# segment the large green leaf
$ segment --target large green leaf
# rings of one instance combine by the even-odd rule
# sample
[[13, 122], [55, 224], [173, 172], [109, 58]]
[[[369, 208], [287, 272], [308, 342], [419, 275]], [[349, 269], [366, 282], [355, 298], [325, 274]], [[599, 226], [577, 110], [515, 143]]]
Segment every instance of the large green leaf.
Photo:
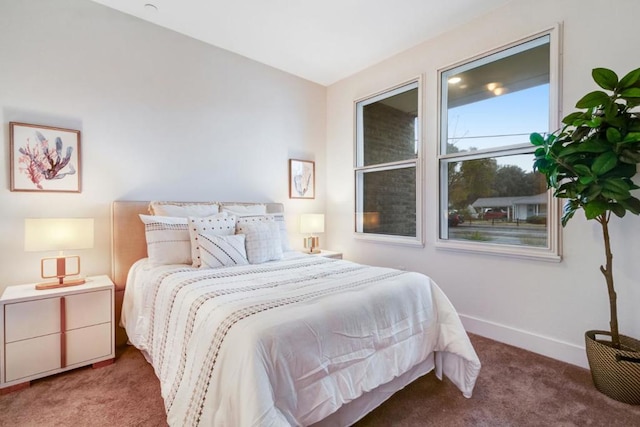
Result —
[[614, 90], [618, 83], [618, 77], [616, 73], [611, 70], [604, 68], [596, 68], [592, 70], [592, 76], [595, 82], [601, 87], [608, 90]]
[[587, 187], [587, 191], [583, 192], [583, 196], [586, 201], [589, 201], [593, 200], [599, 196], [602, 192], [602, 187], [596, 184], [594, 184]]
[[538, 133], [532, 133], [529, 138], [532, 145], [539, 146], [544, 145], [545, 141], [544, 137]]
[[631, 87], [633, 88], [629, 88], [625, 89], [620, 93], [621, 97], [626, 98], [639, 98], [640, 96], [640, 88], [636, 87]]
[[590, 168], [586, 165], [578, 164], [579, 165], [574, 165], [573, 170], [580, 176], [591, 176], [592, 172]]
[[623, 193], [607, 190], [603, 190], [601, 193], [602, 196], [610, 200], [615, 200], [619, 201], [624, 200], [632, 196], [630, 194], [629, 192]]
[[632, 86], [636, 84], [640, 78], [640, 68], [633, 70], [628, 73], [621, 79], [620, 80], [618, 86], [619, 89], [624, 89]]
[[606, 131], [606, 136], [608, 141], [612, 143], [616, 143], [622, 140], [622, 136], [621, 132], [617, 129], [613, 127], [609, 127]]
[[609, 205], [609, 209], [620, 218], [624, 217], [626, 213], [626, 210], [621, 204], [617, 203], [610, 203]]
[[561, 221], [563, 227], [566, 226], [567, 222], [573, 217], [575, 213], [579, 208], [579, 203], [575, 200], [569, 200], [568, 202], [564, 204], [563, 208], [563, 212], [562, 216]]
[[631, 164], [634, 165], [640, 162], [640, 153], [630, 150], [626, 149], [621, 151], [620, 156], [620, 161], [627, 164]]
[[619, 201], [620, 204], [628, 211], [636, 215], [640, 214], [640, 200], [634, 197], [627, 198], [629, 199]]
[[602, 154], [596, 159], [591, 167], [591, 171], [598, 176], [602, 175], [614, 168], [618, 162], [618, 157], [616, 153], [610, 151]]
[[576, 120], [584, 118], [584, 113], [582, 112], [574, 112], [562, 118], [562, 123], [569, 125], [574, 125]]
[[608, 203], [604, 201], [600, 200], [595, 200], [584, 204], [583, 208], [585, 212], [586, 218], [590, 220], [596, 218], [607, 211]]
[[631, 179], [625, 178], [624, 177], [624, 182], [626, 182], [629, 187], [627, 187], [631, 190], [640, 189], [640, 186], [636, 185]]
[[624, 191], [628, 193], [631, 187], [624, 179], [620, 178], [614, 178], [612, 179], [603, 180], [602, 186], [608, 190], [620, 192], [624, 193]]
[[589, 139], [591, 140], [586, 140], [578, 144], [574, 144], [571, 146], [575, 146], [575, 152], [601, 153], [603, 152], [610, 151], [611, 147], [605, 142], [597, 139]]
[[615, 118], [617, 116], [619, 109], [618, 110], [618, 105], [617, 103], [610, 100], [605, 104], [604, 112], [605, 110], [605, 117], [607, 120], [611, 120]]
[[574, 130], [570, 137], [571, 140], [575, 141], [579, 141], [589, 134], [590, 130], [591, 131], [590, 127], [584, 126], [580, 126]]
[[627, 133], [622, 141], [623, 142], [625, 143], [630, 142], [636, 142], [640, 141], [640, 132], [634, 131], [635, 132], [631, 132]]
[[609, 100], [609, 96], [605, 92], [599, 91], [594, 91], [587, 94], [576, 103], [576, 108], [583, 108], [598, 107], [604, 104]]
[[602, 177], [607, 179], [612, 178], [632, 178], [636, 173], [636, 164], [631, 164], [619, 163], [615, 168]]
[[596, 177], [592, 175], [589, 175], [585, 176], [580, 176], [579, 178], [579, 182], [582, 184], [586, 185], [590, 184], [596, 180]]

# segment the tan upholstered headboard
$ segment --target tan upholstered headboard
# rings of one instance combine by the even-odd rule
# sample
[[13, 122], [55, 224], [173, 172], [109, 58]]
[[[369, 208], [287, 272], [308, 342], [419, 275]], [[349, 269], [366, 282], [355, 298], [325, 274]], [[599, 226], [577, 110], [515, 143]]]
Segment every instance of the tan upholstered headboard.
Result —
[[[119, 327], [120, 315], [128, 271], [136, 261], [147, 256], [146, 242], [144, 225], [140, 219], [138, 214], [149, 214], [149, 201], [113, 201], [112, 206], [111, 224], [112, 228], [112, 269], [111, 276], [116, 288], [116, 345], [124, 345], [126, 341], [126, 334], [123, 329]], [[267, 213], [284, 213], [284, 205], [280, 203], [274, 203], [218, 202], [222, 205], [245, 205], [266, 204]]]
[[[147, 256], [144, 226], [138, 215], [143, 214], [149, 214], [149, 201], [114, 201], [112, 205], [112, 272], [111, 276], [116, 286], [117, 292], [125, 289], [128, 271], [134, 262]], [[265, 203], [267, 208], [267, 213], [284, 213], [284, 206], [280, 203]], [[250, 203], [242, 202], [220, 202], [221, 205], [254, 205], [260, 203], [254, 202]]]

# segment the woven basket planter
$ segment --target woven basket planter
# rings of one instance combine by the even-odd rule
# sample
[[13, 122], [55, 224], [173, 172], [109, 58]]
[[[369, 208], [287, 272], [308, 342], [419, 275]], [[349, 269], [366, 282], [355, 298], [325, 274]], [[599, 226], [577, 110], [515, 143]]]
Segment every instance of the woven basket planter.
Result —
[[[610, 332], [606, 331], [591, 330], [585, 333], [586, 351], [593, 381], [596, 388], [605, 395], [622, 402], [635, 405], [640, 405], [640, 341], [620, 334], [621, 349], [615, 349], [611, 347]], [[608, 339], [596, 338], [597, 335], [604, 335]]]

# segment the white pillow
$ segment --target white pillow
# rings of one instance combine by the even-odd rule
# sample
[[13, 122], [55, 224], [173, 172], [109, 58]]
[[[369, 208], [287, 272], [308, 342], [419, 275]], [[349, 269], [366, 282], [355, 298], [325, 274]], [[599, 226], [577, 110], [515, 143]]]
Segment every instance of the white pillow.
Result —
[[239, 226], [243, 224], [253, 223], [266, 222], [275, 222], [275, 216], [271, 214], [262, 214], [260, 215], [252, 215], [238, 216], [236, 222], [236, 232]]
[[278, 225], [279, 229], [282, 248], [283, 251], [291, 251], [292, 249], [289, 239], [286, 225], [284, 215], [285, 214], [279, 213], [273, 215], [275, 221]]
[[230, 213], [238, 216], [257, 215], [261, 215], [266, 214], [266, 204], [251, 204], [249, 205], [221, 205], [221, 211]]
[[187, 218], [179, 218], [159, 216], [154, 216], [139, 214], [140, 218], [145, 225], [145, 233], [147, 244], [147, 251], [148, 257], [153, 264], [191, 264], [191, 246], [187, 221]]
[[238, 224], [237, 232], [246, 235], [246, 241], [245, 245], [248, 259], [251, 264], [259, 264], [268, 261], [281, 259], [283, 255], [278, 224], [274, 221], [257, 221]]
[[152, 201], [149, 206], [149, 210], [152, 215], [156, 215], [174, 217], [182, 217], [186, 218], [190, 216], [203, 217], [213, 215], [219, 212], [219, 204], [215, 202], [164, 202]]
[[199, 247], [201, 264], [200, 268], [218, 268], [227, 266], [244, 265], [249, 264], [247, 257], [245, 246], [245, 234], [219, 236], [214, 234], [205, 233], [199, 235]]
[[290, 245], [284, 217], [284, 214], [280, 213], [275, 214], [257, 215], [250, 215], [239, 217], [237, 219], [236, 231], [238, 232], [238, 230], [241, 224], [251, 223], [258, 222], [273, 222], [275, 221], [278, 225], [280, 236], [282, 251], [288, 251], [292, 250]]
[[201, 267], [201, 251], [199, 246], [202, 235], [234, 235], [236, 230], [236, 217], [232, 215], [230, 216], [225, 213], [220, 213], [215, 215], [206, 217], [194, 217], [190, 216], [188, 219], [192, 264], [193, 267]]

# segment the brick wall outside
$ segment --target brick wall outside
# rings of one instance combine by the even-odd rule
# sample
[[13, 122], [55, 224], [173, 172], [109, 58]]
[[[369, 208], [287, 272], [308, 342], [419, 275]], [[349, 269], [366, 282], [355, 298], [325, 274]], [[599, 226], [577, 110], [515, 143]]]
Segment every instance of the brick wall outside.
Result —
[[[416, 189], [415, 168], [405, 168], [364, 174], [364, 212], [379, 212], [379, 224], [368, 225], [365, 223], [364, 232], [392, 235], [415, 236], [416, 232]], [[377, 102], [365, 107], [363, 112], [364, 128], [365, 165], [379, 164], [415, 158], [415, 116]]]

